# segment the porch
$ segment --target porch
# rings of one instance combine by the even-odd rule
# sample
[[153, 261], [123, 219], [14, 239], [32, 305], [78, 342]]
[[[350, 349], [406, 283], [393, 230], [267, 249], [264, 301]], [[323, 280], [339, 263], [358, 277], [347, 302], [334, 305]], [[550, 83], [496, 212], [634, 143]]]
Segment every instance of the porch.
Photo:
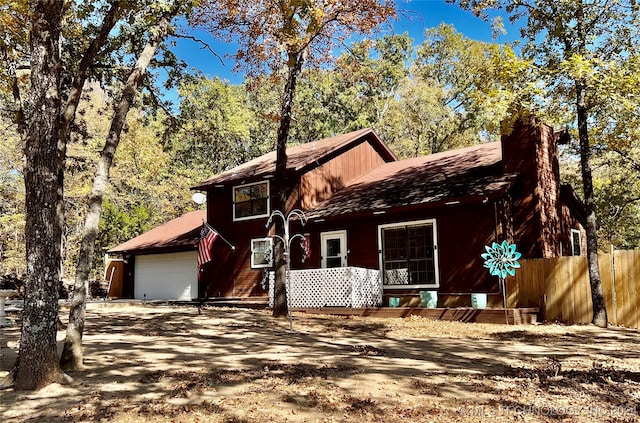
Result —
[[[382, 305], [382, 284], [378, 270], [356, 267], [338, 267], [332, 268], [294, 270], [289, 271], [287, 286], [289, 305], [292, 309], [302, 308], [346, 307], [355, 308], [377, 307]], [[275, 273], [269, 272], [269, 307], [273, 307], [274, 297]]]
[[[329, 268], [297, 270], [290, 271], [287, 286], [289, 297], [289, 305], [292, 311], [310, 314], [324, 314], [348, 316], [362, 316], [386, 318], [395, 318], [417, 316], [435, 320], [506, 324], [533, 324], [537, 322], [539, 307], [514, 308], [437, 307], [435, 302], [433, 308], [421, 307], [419, 301], [401, 301], [398, 307], [383, 307], [383, 288], [379, 270], [356, 267]], [[269, 272], [269, 308], [274, 306], [274, 272]]]

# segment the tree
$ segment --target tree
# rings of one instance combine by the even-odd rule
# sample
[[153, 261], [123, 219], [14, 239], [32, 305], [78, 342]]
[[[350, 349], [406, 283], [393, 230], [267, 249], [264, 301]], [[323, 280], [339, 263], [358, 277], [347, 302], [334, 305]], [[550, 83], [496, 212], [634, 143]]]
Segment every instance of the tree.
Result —
[[368, 39], [352, 42], [337, 59], [335, 65], [329, 68], [306, 68], [300, 75], [296, 97], [296, 103], [293, 109], [290, 136], [291, 141], [303, 143], [367, 127], [384, 128], [383, 121], [391, 108], [397, 101], [397, 89], [407, 76], [412, 53], [411, 40], [406, 33], [401, 35], [388, 35], [374, 40]]
[[[618, 63], [637, 53], [639, 10], [634, 0], [612, 2], [604, 0], [528, 1], [513, 2], [502, 0], [461, 0], [460, 4], [481, 14], [485, 8], [504, 8], [509, 13], [511, 22], [526, 20], [521, 29], [522, 36], [529, 41], [523, 49], [524, 54], [533, 58], [554, 101], [573, 105], [580, 150], [580, 162], [583, 193], [587, 214], [586, 221], [587, 251], [593, 307], [593, 324], [603, 327], [607, 327], [607, 317], [597, 258], [598, 250], [597, 222], [591, 160], [592, 156], [590, 126], [598, 116], [597, 110], [608, 107], [611, 96], [601, 96], [604, 92], [598, 89], [600, 82], [609, 80], [606, 76], [611, 63]], [[617, 86], [617, 90], [624, 90], [624, 86]]]
[[[57, 300], [62, 260], [62, 235], [65, 218], [63, 189], [66, 153], [70, 135], [76, 127], [74, 122], [84, 87], [90, 77], [110, 82], [123, 68], [115, 64], [123, 64], [135, 49], [122, 41], [145, 42], [143, 37], [127, 36], [129, 28], [151, 30], [149, 45], [152, 51], [145, 51], [122, 92], [122, 99], [116, 112], [103, 158], [113, 155], [112, 147], [117, 144], [125, 117], [145, 69], [159, 43], [166, 35], [170, 19], [179, 11], [181, 3], [154, 2], [128, 5], [124, 2], [74, 3], [32, 1], [28, 12], [14, 13], [11, 18], [30, 22], [28, 53], [22, 48], [23, 38], [16, 36], [0, 46], [8, 72], [5, 80], [14, 100], [14, 122], [26, 144], [25, 186], [28, 194], [26, 202], [27, 282], [20, 351], [13, 373], [17, 389], [35, 389], [55, 380], [64, 380], [57, 360], [56, 341], [58, 314]], [[28, 69], [30, 80], [28, 101], [22, 102], [20, 81], [15, 71], [26, 58], [30, 63]], [[77, 334], [82, 313], [76, 313], [78, 306], [85, 307], [81, 300], [72, 306], [71, 332]], [[90, 227], [98, 222], [90, 213], [87, 237], [95, 236]], [[91, 198], [93, 212], [100, 193], [98, 189]], [[91, 250], [86, 243], [78, 259]], [[100, 167], [98, 181], [109, 170]], [[117, 36], [112, 33], [119, 21]], [[138, 23], [127, 27], [123, 22]], [[82, 285], [77, 298], [82, 299]], [[65, 43], [59, 42], [63, 34]]]
[[[191, 22], [229, 40], [237, 40], [239, 46], [236, 55], [237, 67], [245, 69], [250, 77], [257, 77], [264, 73], [269, 73], [271, 77], [284, 79], [284, 87], [280, 101], [279, 123], [276, 140], [276, 168], [274, 178], [277, 193], [273, 208], [284, 211], [288, 194], [288, 185], [286, 167], [287, 162], [286, 149], [291, 123], [298, 78], [304, 65], [316, 65], [331, 58], [332, 48], [341, 44], [355, 34], [368, 34], [396, 12], [391, 0], [339, 0], [335, 1], [315, 0], [223, 0], [205, 2], [194, 15]], [[287, 315], [285, 277], [286, 265], [283, 242], [277, 241], [275, 247], [275, 259], [276, 277], [273, 315], [278, 317]], [[281, 222], [276, 218], [275, 235], [284, 235], [284, 228]]]
[[508, 107], [521, 92], [529, 92], [526, 77], [531, 77], [529, 64], [515, 55], [510, 46], [487, 43], [466, 38], [451, 26], [443, 25], [427, 30], [425, 42], [414, 48], [407, 34], [386, 36], [373, 40], [353, 42], [337, 60], [333, 69], [307, 69], [300, 76], [290, 135], [293, 141], [306, 142], [339, 133], [371, 126], [375, 128], [399, 157], [413, 157], [473, 144], [498, 137], [502, 120], [508, 113]]
[[149, 31], [151, 35], [139, 56], [125, 83], [120, 100], [116, 106], [106, 141], [98, 162], [88, 203], [89, 209], [86, 216], [78, 258], [74, 288], [65, 340], [60, 364], [63, 369], [83, 369], [82, 338], [84, 328], [86, 304], [86, 289], [93, 260], [102, 207], [102, 202], [108, 183], [109, 173], [128, 113], [133, 103], [145, 72], [160, 45], [168, 35], [170, 22], [180, 9], [174, 5], [161, 14], [157, 24]]
[[24, 274], [26, 267], [24, 259], [25, 255], [24, 244], [24, 208], [25, 194], [21, 160], [22, 156], [19, 145], [19, 138], [13, 129], [2, 124], [2, 132], [5, 136], [4, 142], [0, 143], [0, 197], [2, 201], [0, 205], [0, 276], [7, 273]]
[[413, 144], [417, 155], [433, 153], [477, 143], [482, 139], [491, 140], [499, 137], [501, 121], [505, 118], [509, 106], [517, 95], [524, 76], [528, 68], [527, 63], [516, 56], [510, 46], [484, 42], [470, 39], [457, 32], [453, 26], [441, 23], [437, 28], [428, 29], [425, 34], [425, 40], [417, 49], [417, 57], [412, 69], [413, 79], [404, 92], [415, 86], [414, 92], [407, 92], [407, 101], [403, 105], [413, 112], [413, 119], [418, 129], [418, 137]]
[[49, 1], [33, 1], [29, 3], [29, 49], [31, 70], [29, 100], [31, 107], [26, 115], [24, 132], [26, 161], [24, 167], [26, 193], [26, 251], [27, 273], [20, 347], [15, 373], [15, 388], [20, 389], [37, 389], [55, 381], [64, 382], [58, 363], [56, 339], [58, 313], [58, 285], [60, 277], [60, 265], [62, 233], [64, 218], [62, 194], [63, 186], [64, 146], [58, 138], [61, 127], [59, 116], [62, 109], [60, 39], [61, 22], [64, 10], [62, 0]]
[[636, 147], [626, 150], [624, 158], [619, 157], [619, 152], [610, 151], [602, 155], [596, 154], [594, 160], [594, 190], [596, 201], [595, 205], [599, 218], [599, 240], [605, 249], [612, 245], [621, 249], [635, 249], [640, 247], [640, 165], [640, 148]]
[[217, 173], [245, 162], [259, 155], [255, 143], [256, 113], [251, 107], [244, 86], [231, 84], [218, 78], [208, 79], [204, 77], [198, 77], [186, 82], [179, 87], [180, 101], [180, 125], [176, 135], [171, 137], [171, 149], [176, 165], [189, 168], [193, 171], [194, 177], [202, 179], [210, 176], [211, 172]]

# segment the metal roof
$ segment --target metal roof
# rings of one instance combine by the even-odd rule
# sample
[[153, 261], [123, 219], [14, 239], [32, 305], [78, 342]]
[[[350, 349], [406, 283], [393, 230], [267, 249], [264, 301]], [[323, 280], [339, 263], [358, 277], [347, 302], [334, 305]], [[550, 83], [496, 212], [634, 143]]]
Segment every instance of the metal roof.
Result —
[[383, 164], [350, 183], [328, 199], [320, 203], [307, 213], [308, 218], [316, 219], [368, 211], [374, 212], [399, 207], [441, 202], [479, 200], [503, 194], [517, 175], [503, 175], [501, 163], [502, 156], [500, 141], [430, 155]]
[[164, 224], [123, 243], [107, 251], [107, 253], [127, 253], [131, 252], [142, 253], [150, 253], [160, 249], [164, 251], [171, 249], [175, 251], [186, 251], [196, 249], [198, 244], [202, 225], [206, 218], [206, 210], [197, 210], [185, 214]]
[[[287, 170], [301, 173], [309, 166], [316, 164], [321, 164], [332, 158], [354, 145], [363, 142], [368, 141], [386, 161], [395, 161], [396, 157], [371, 127], [356, 131], [308, 143], [288, 147], [286, 151], [287, 157]], [[276, 151], [268, 153], [208, 179], [192, 188], [205, 190], [219, 184], [234, 183], [241, 181], [255, 180], [264, 177], [272, 176], [275, 172], [276, 158]]]

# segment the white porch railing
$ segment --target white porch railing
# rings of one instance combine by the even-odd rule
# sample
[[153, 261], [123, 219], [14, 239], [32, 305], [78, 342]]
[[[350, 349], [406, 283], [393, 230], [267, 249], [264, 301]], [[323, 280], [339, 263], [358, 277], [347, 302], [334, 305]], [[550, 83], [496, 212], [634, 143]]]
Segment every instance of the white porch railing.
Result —
[[[382, 285], [378, 270], [355, 267], [341, 267], [337, 268], [294, 270], [290, 271], [290, 281], [287, 288], [291, 307], [315, 308], [328, 307], [347, 307], [360, 308], [378, 306], [382, 304]], [[273, 308], [274, 294], [274, 272], [269, 272], [269, 305]]]

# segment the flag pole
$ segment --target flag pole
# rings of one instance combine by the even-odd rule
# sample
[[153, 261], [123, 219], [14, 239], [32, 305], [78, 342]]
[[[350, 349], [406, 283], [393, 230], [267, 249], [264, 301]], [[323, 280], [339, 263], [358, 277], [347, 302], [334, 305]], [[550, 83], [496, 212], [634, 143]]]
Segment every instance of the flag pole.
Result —
[[220, 232], [215, 229], [204, 220], [202, 220], [203, 224], [205, 225], [211, 230], [217, 233], [220, 238], [231, 247], [232, 250], [235, 250], [236, 247], [232, 244], [220, 234]]

